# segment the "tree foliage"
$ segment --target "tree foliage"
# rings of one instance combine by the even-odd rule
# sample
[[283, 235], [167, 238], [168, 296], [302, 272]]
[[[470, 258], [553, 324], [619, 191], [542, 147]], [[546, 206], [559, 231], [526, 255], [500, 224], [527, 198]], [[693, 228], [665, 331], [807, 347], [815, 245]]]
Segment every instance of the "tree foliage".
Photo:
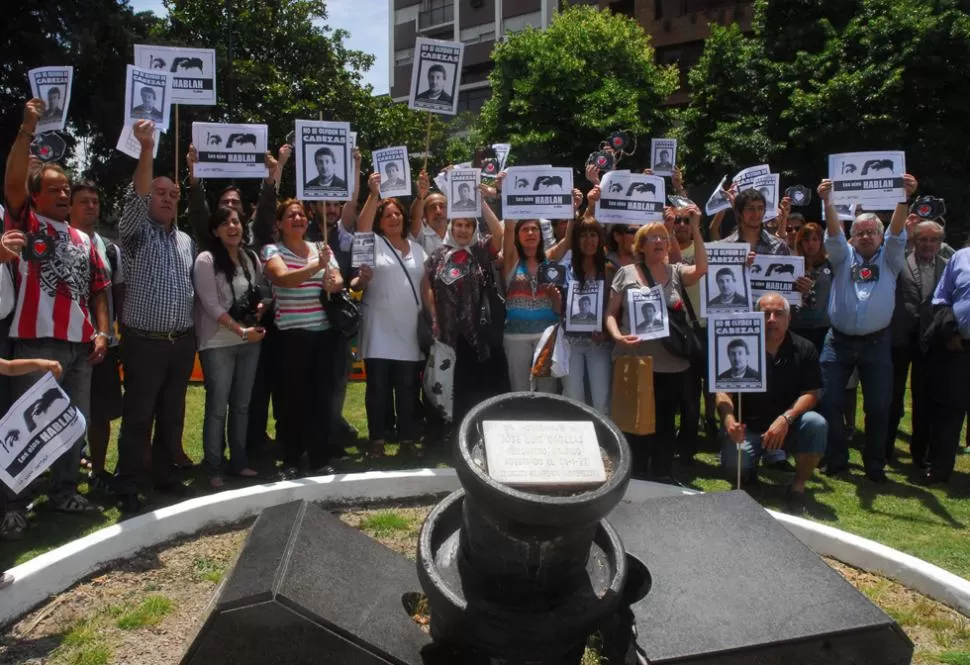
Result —
[[494, 68], [490, 76], [492, 96], [483, 107], [476, 137], [485, 143], [511, 141], [516, 162], [524, 163], [582, 166], [590, 153], [615, 130], [628, 130], [640, 138], [639, 153], [644, 156], [649, 149], [642, 139], [663, 133], [671, 124], [672, 111], [662, 103], [678, 86], [675, 67], [657, 67], [649, 38], [640, 25], [630, 18], [588, 6], [575, 6], [558, 13], [545, 31], [528, 28], [497, 44], [492, 54]]

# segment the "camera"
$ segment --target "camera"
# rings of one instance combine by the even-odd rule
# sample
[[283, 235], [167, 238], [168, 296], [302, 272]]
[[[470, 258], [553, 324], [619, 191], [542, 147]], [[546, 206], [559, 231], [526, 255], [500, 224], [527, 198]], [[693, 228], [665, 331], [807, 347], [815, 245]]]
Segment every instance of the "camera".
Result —
[[590, 154], [587, 164], [593, 164], [601, 171], [608, 171], [613, 169], [615, 161], [614, 157], [609, 151], [598, 151]]
[[944, 199], [928, 195], [924, 195], [916, 200], [911, 207], [911, 212], [921, 218], [934, 221], [939, 219], [946, 214], [946, 207]]
[[258, 324], [256, 313], [260, 300], [258, 292], [254, 287], [250, 286], [244, 294], [237, 299], [230, 308], [228, 313], [230, 317], [245, 327], [252, 327]]

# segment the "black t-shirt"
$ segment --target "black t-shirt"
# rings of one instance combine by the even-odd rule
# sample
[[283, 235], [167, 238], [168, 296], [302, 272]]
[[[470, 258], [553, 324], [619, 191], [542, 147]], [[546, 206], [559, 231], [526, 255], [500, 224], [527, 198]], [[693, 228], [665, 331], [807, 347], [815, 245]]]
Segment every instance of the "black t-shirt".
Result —
[[[821, 389], [823, 385], [818, 353], [813, 344], [803, 337], [789, 332], [779, 348], [775, 356], [767, 355], [766, 393], [743, 393], [742, 414], [744, 423], [748, 429], [762, 433], [768, 429], [773, 421], [791, 407], [798, 397], [807, 392]], [[734, 395], [736, 405], [738, 396]]]

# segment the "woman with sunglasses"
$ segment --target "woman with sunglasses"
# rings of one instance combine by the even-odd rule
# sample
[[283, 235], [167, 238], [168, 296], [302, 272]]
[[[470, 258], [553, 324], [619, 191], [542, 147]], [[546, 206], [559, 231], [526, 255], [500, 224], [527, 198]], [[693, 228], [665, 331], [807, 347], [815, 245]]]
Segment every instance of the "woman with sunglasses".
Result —
[[699, 226], [701, 214], [697, 206], [689, 206], [688, 210], [695, 249], [693, 265], [669, 262], [670, 235], [663, 223], [649, 223], [638, 229], [631, 247], [639, 259], [638, 263], [621, 267], [613, 279], [606, 317], [606, 329], [616, 343], [614, 355], [652, 356], [653, 360], [656, 433], [652, 435], [625, 434], [634, 456], [634, 472], [639, 476], [670, 482], [676, 443], [675, 416], [684, 392], [690, 363], [688, 359], [669, 352], [662, 338], [643, 341], [631, 329], [629, 312], [624, 315], [628, 291], [661, 286], [664, 301], [669, 311], [683, 310], [683, 289], [697, 282], [708, 271], [707, 255]]

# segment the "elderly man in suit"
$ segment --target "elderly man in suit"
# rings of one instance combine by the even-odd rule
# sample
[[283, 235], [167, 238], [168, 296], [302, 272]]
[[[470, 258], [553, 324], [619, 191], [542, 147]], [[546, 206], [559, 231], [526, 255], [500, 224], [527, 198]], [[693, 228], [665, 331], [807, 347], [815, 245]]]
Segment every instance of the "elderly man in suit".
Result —
[[892, 344], [893, 388], [886, 445], [887, 460], [892, 458], [898, 426], [904, 411], [904, 395], [910, 367], [912, 429], [910, 447], [914, 466], [925, 469], [928, 446], [928, 422], [925, 413], [928, 398], [927, 385], [926, 358], [920, 348], [920, 337], [930, 323], [933, 316], [931, 300], [946, 266], [946, 261], [940, 254], [944, 233], [943, 227], [935, 221], [919, 221], [911, 215], [907, 225], [914, 230], [914, 250], [906, 257], [904, 269], [899, 273], [895, 295], [895, 306], [890, 326]]

